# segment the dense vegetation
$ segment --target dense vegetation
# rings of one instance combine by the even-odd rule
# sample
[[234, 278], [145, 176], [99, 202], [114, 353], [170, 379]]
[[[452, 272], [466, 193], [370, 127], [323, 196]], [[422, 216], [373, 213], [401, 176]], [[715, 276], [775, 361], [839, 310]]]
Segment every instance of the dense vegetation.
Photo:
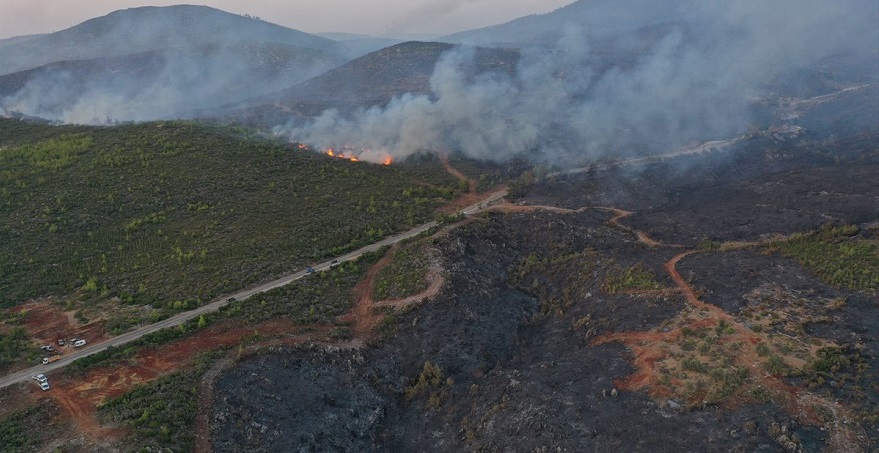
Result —
[[427, 289], [428, 283], [426, 278], [429, 267], [429, 262], [424, 250], [415, 244], [398, 249], [391, 262], [380, 271], [376, 277], [373, 295], [374, 300], [399, 299], [413, 295]]
[[385, 251], [365, 255], [356, 261], [344, 262], [330, 270], [318, 273], [306, 278], [256, 296], [246, 301], [238, 301], [224, 308], [224, 315], [233, 319], [253, 323], [281, 317], [285, 317], [304, 324], [321, 323], [329, 323], [350, 308], [353, 302], [351, 291], [367, 270]]
[[25, 408], [0, 419], [0, 453], [12, 453], [36, 451], [36, 446], [45, 441], [46, 435], [40, 430], [35, 430], [30, 427], [41, 425], [41, 421], [51, 418], [56, 408], [46, 401]]
[[485, 191], [498, 185], [503, 184], [518, 177], [525, 171], [532, 170], [533, 165], [525, 157], [518, 157], [510, 160], [503, 164], [490, 161], [477, 160], [466, 157], [459, 153], [455, 153], [449, 156], [449, 163], [467, 177], [476, 181], [478, 191]]
[[769, 252], [780, 252], [793, 258], [805, 267], [811, 270], [827, 284], [863, 291], [879, 292], [879, 240], [852, 239], [859, 232], [856, 226], [827, 226], [818, 231], [806, 234], [796, 234], [787, 240], [775, 242], [768, 247]]
[[157, 347], [186, 337], [216, 322], [227, 321], [237, 325], [250, 325], [279, 317], [285, 317], [304, 324], [323, 323], [332, 323], [352, 305], [351, 291], [366, 271], [385, 251], [366, 254], [355, 261], [346, 262], [327, 271], [321, 272], [245, 300], [235, 301], [223, 307], [218, 311], [189, 320], [177, 327], [162, 329], [119, 347], [111, 347], [73, 362], [65, 370], [73, 375], [80, 374], [89, 369], [132, 356], [143, 347]]
[[[155, 345], [181, 338], [216, 321], [224, 320], [253, 323], [282, 316], [303, 322], [330, 322], [350, 306], [351, 290], [371, 264], [375, 263], [383, 252], [366, 255], [355, 262], [346, 262], [326, 272], [322, 272], [244, 301], [236, 301], [218, 313], [190, 321], [181, 328], [163, 330], [134, 343], [75, 362], [72, 369], [81, 370], [112, 359], [129, 355], [142, 346]], [[134, 432], [129, 442], [138, 448], [158, 448], [164, 451], [191, 451], [194, 443], [193, 431], [198, 393], [198, 381], [214, 358], [223, 353], [220, 349], [197, 358], [191, 370], [171, 374], [148, 384], [137, 387], [123, 395], [107, 402], [99, 408], [99, 415], [104, 422], [123, 423], [131, 427]]]
[[32, 349], [25, 328], [20, 326], [15, 326], [7, 332], [0, 331], [0, 369], [14, 363], [18, 358]]
[[587, 249], [580, 252], [547, 257], [541, 257], [534, 253], [530, 254], [519, 263], [509, 274], [509, 278], [512, 284], [529, 294], [537, 297], [541, 305], [541, 312], [545, 314], [562, 314], [577, 302], [589, 298], [590, 283], [595, 276], [601, 257], [595, 250]]
[[601, 286], [602, 291], [612, 295], [632, 291], [655, 290], [663, 288], [657, 281], [652, 271], [640, 263], [633, 266], [625, 268], [614, 266], [609, 270], [605, 279]]
[[336, 254], [370, 243], [392, 232], [431, 219], [433, 209], [460, 189], [436, 162], [426, 169], [412, 165], [384, 166], [334, 159], [258, 136], [246, 130], [184, 122], [161, 122], [111, 127], [47, 126], [0, 118], [0, 290], [0, 306], [10, 306], [32, 297], [78, 292], [87, 300], [117, 296], [125, 303], [150, 304], [167, 312], [193, 307], [225, 293], [303, 267], [307, 262]]
[[208, 354], [198, 358], [191, 370], [180, 372], [165, 376], [147, 384], [139, 386], [124, 394], [107, 402], [99, 407], [99, 415], [104, 422], [123, 423], [131, 427], [133, 433], [129, 441], [142, 451], [157, 448], [161, 451], [185, 452], [194, 450], [194, 427], [198, 394], [199, 390], [198, 381], [217, 354]]

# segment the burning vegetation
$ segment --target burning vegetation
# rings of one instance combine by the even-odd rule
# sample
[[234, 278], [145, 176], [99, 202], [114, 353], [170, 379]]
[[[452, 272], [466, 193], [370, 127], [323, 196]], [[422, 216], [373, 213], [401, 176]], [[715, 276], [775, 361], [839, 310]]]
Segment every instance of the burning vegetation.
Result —
[[[394, 158], [385, 152], [376, 151], [366, 148], [357, 149], [350, 146], [346, 145], [340, 148], [324, 148], [319, 152], [328, 156], [340, 159], [348, 160], [352, 162], [365, 162], [386, 165], [391, 165]], [[299, 143], [293, 143], [294, 147], [301, 151], [309, 151], [314, 149], [306, 145]]]

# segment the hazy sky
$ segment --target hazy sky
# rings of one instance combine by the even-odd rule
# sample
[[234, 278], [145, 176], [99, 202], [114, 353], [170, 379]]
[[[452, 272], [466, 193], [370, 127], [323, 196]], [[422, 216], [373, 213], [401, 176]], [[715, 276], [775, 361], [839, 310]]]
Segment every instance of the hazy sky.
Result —
[[[231, 0], [202, 0], [190, 3], [209, 6], [234, 13], [254, 15], [273, 23], [308, 32], [347, 32], [379, 35], [386, 34], [443, 34], [505, 22], [524, 15], [547, 12], [573, 2], [573, 0], [420, 0], [259, 0], [246, 2]], [[91, 18], [101, 16], [116, 10], [140, 6], [164, 6], [185, 3], [187, 1], [89, 0], [82, 1], [66, 0], [0, 0], [0, 38], [22, 35], [59, 31]]]

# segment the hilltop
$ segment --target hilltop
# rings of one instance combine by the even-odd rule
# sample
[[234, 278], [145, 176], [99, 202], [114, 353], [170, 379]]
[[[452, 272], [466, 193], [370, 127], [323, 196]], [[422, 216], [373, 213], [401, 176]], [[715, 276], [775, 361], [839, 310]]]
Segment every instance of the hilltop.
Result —
[[54, 62], [112, 57], [150, 51], [166, 50], [181, 47], [197, 47], [207, 45], [223, 46], [236, 45], [242, 42], [276, 43], [297, 46], [339, 55], [344, 53], [344, 49], [337, 42], [253, 18], [236, 15], [205, 6], [179, 5], [166, 7], [141, 7], [116, 11], [102, 17], [94, 18], [65, 30], [24, 40], [0, 43], [0, 67], [5, 74], [31, 69]]

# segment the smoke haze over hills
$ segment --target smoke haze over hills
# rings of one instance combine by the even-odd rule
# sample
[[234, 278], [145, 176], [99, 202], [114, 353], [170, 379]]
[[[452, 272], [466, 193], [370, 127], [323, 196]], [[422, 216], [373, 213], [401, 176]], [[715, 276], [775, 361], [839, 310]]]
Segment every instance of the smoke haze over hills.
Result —
[[[879, 4], [874, 0], [847, 0], [830, 3], [813, 0], [784, 0], [768, 3], [753, 0], [715, 1], [676, 0], [659, 5], [645, 0], [581, 0], [551, 13], [525, 17], [506, 24], [448, 36], [447, 41], [463, 43], [440, 57], [427, 84], [427, 71], [412, 91], [407, 83], [416, 79], [386, 77], [413, 62], [437, 61], [419, 45], [398, 46], [378, 52], [394, 52], [393, 58], [352, 60], [357, 54], [345, 44], [205, 7], [181, 6], [120, 11], [56, 34], [2, 43], [0, 57], [5, 75], [0, 76], [0, 111], [74, 123], [163, 119], [198, 116], [203, 111], [253, 99], [269, 105], [286, 101], [266, 98], [287, 89], [297, 93], [296, 101], [319, 107], [313, 111], [261, 124], [290, 139], [325, 147], [346, 145], [400, 158], [422, 150], [455, 150], [480, 159], [504, 160], [518, 153], [557, 163], [662, 150], [696, 141], [739, 136], [754, 122], [751, 110], [758, 99], [780, 95], [821, 94], [853, 84], [876, 84], [879, 72], [876, 44], [879, 39]], [[517, 70], [492, 70], [483, 52], [473, 45], [514, 47], [519, 56]], [[821, 71], [822, 83], [803, 82], [798, 92], [778, 93], [776, 81], [802, 73], [806, 79]], [[354, 90], [353, 97], [374, 93], [371, 98], [347, 104], [339, 96]], [[471, 2], [443, 2], [430, 8], [465, 8]], [[319, 113], [323, 99], [336, 99], [335, 108]]]
[[[593, 158], [612, 153], [628, 153], [637, 148], [662, 148], [714, 137], [730, 137], [745, 131], [749, 124], [748, 106], [774, 78], [792, 70], [813, 66], [832, 56], [854, 51], [876, 59], [877, 20], [874, 2], [855, 1], [833, 2], [787, 0], [769, 3], [747, 0], [731, 2], [678, 1], [661, 7], [639, 0], [623, 2], [579, 2], [555, 13], [519, 21], [516, 26], [530, 25], [531, 29], [518, 29], [518, 35], [552, 37], [552, 46], [525, 46], [517, 76], [493, 74], [468, 80], [463, 69], [474, 64], [471, 50], [463, 48], [448, 53], [437, 66], [431, 81], [434, 96], [400, 96], [385, 106], [362, 110], [350, 116], [333, 110], [312, 121], [297, 121], [276, 130], [292, 139], [325, 146], [344, 144], [382, 150], [399, 157], [424, 149], [455, 149], [477, 158], [503, 159], [517, 153], [537, 151], [549, 160]], [[503, 42], [507, 31], [500, 26], [501, 39], [491, 39], [492, 30], [484, 31], [479, 42]], [[587, 24], [613, 24], [593, 32]], [[618, 28], [628, 32], [621, 34], [608, 33]]]

